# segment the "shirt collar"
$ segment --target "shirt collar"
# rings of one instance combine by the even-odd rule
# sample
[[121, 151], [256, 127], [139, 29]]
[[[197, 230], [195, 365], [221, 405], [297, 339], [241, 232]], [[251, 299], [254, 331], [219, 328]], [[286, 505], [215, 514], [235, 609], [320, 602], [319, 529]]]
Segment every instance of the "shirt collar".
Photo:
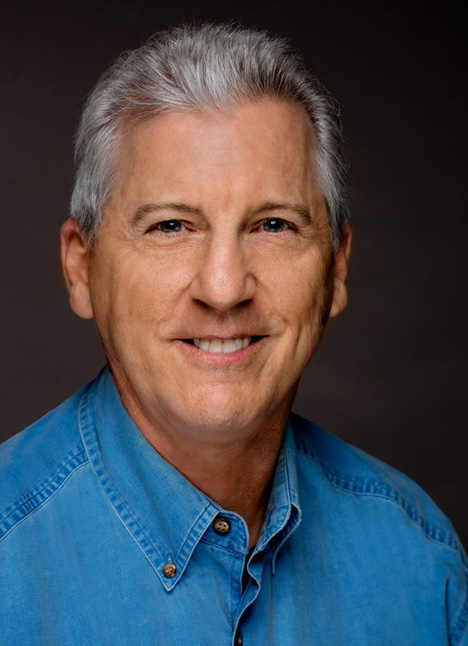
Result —
[[299, 495], [299, 487], [296, 463], [296, 446], [292, 424], [288, 421], [286, 432], [278, 458], [269, 502], [262, 530], [255, 552], [268, 548], [272, 559], [272, 571], [274, 574], [276, 557], [281, 547], [300, 524], [302, 517]]
[[[84, 444], [97, 479], [114, 510], [157, 573], [165, 589], [169, 591], [181, 580], [196, 546], [217, 515], [228, 513], [191, 484], [184, 476], [164, 460], [142, 435], [126, 411], [115, 388], [109, 371], [105, 368], [83, 395], [80, 410], [80, 427]], [[294, 440], [292, 429], [289, 424], [278, 460], [269, 503], [262, 531], [254, 552], [269, 548], [273, 561], [280, 547], [300, 522], [300, 514]], [[171, 579], [163, 575], [163, 567], [172, 562], [176, 567], [176, 573]]]

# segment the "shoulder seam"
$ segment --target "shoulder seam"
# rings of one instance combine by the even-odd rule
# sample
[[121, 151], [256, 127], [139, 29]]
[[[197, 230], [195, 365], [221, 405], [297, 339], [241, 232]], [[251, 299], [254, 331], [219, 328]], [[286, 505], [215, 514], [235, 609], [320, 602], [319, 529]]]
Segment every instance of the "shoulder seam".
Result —
[[429, 523], [418, 513], [417, 509], [402, 496], [398, 491], [382, 480], [376, 479], [370, 479], [344, 474], [330, 468], [324, 463], [316, 458], [316, 456], [305, 450], [301, 443], [296, 445], [298, 453], [315, 461], [319, 466], [328, 481], [337, 488], [357, 495], [361, 495], [384, 499], [400, 507], [411, 521], [418, 525], [423, 531], [427, 538], [440, 545], [444, 545], [453, 550], [459, 555], [465, 568], [468, 567], [463, 550], [454, 535], [439, 527]]
[[45, 503], [65, 483], [75, 470], [83, 465], [88, 461], [84, 449], [81, 445], [70, 451], [52, 474], [45, 479], [36, 487], [25, 493], [21, 498], [10, 505], [0, 514], [0, 542], [21, 521], [23, 520]]

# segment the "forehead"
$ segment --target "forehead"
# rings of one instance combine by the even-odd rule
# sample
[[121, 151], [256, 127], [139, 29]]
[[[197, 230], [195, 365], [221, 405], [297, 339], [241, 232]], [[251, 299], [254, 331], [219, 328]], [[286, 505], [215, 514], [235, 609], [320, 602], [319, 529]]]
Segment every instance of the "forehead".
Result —
[[240, 199], [308, 199], [310, 190], [316, 191], [314, 156], [315, 139], [310, 120], [303, 107], [297, 103], [269, 99], [238, 106], [229, 111], [210, 114], [195, 112], [173, 112], [148, 118], [131, 129], [122, 140], [115, 193], [119, 199], [139, 201], [150, 199], [169, 199], [228, 203]]

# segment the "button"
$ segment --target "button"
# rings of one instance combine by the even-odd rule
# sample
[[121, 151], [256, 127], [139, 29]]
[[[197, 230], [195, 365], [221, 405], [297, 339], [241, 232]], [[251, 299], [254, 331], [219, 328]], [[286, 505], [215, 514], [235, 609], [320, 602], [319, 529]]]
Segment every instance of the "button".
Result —
[[163, 568], [163, 573], [166, 578], [172, 578], [175, 576], [177, 569], [174, 563], [166, 563]]
[[219, 517], [214, 521], [213, 526], [213, 528], [215, 532], [222, 535], [227, 534], [229, 533], [231, 529], [231, 525], [229, 521], [225, 518], [221, 517]]
[[234, 642], [235, 646], [241, 646], [243, 645], [243, 641], [242, 634], [239, 632], [241, 631], [237, 631]]

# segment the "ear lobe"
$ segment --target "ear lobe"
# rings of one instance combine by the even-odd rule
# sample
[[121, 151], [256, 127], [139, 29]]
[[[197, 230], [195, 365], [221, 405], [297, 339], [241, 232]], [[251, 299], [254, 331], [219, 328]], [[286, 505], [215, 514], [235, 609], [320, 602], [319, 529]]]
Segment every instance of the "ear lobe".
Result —
[[335, 255], [333, 273], [333, 297], [330, 312], [330, 318], [338, 316], [345, 308], [347, 304], [347, 290], [346, 283], [349, 261], [351, 253], [352, 239], [352, 231], [351, 227], [348, 223], [342, 230], [342, 236], [339, 248]]
[[75, 313], [82, 318], [87, 319], [93, 318], [93, 312], [90, 297], [88, 282], [88, 268], [89, 254], [87, 246], [82, 233], [78, 227], [75, 219], [69, 218], [63, 224], [61, 230], [61, 254], [62, 268], [69, 295], [70, 306]]

